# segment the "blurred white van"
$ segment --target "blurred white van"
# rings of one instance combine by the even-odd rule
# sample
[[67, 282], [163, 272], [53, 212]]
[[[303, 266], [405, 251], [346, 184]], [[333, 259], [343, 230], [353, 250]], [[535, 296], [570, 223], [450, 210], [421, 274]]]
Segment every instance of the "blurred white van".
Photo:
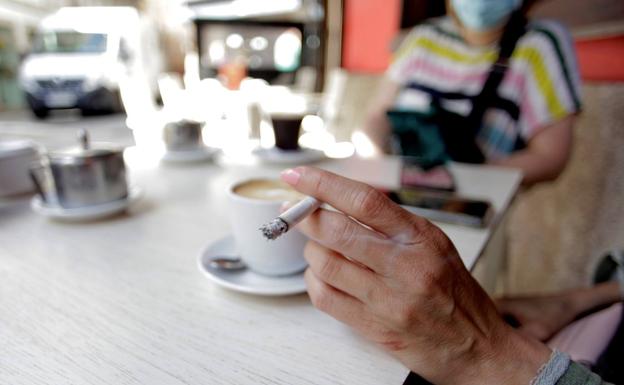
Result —
[[159, 44], [157, 31], [148, 21], [140, 17], [136, 9], [129, 7], [66, 7], [43, 19], [37, 31], [31, 52], [23, 61], [20, 71], [20, 83], [26, 94], [28, 104], [37, 118], [45, 118], [52, 109], [78, 108], [84, 113], [99, 111], [116, 111], [121, 109], [119, 93], [119, 84], [127, 77], [143, 77], [155, 87], [158, 75], [163, 71], [164, 59]]

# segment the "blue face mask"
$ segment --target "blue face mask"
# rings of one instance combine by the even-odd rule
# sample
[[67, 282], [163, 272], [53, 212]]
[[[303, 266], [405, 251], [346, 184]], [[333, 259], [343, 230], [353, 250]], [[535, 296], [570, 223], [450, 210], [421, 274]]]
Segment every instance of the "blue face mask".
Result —
[[490, 29], [501, 24], [522, 4], [522, 0], [452, 0], [452, 5], [455, 13], [458, 18], [465, 27], [479, 31]]

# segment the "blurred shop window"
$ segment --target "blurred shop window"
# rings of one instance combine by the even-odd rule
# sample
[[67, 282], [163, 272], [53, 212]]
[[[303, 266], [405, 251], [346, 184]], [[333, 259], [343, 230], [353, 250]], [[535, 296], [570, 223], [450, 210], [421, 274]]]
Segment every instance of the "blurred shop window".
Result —
[[36, 41], [38, 32], [36, 27], [35, 27], [30, 26], [26, 28], [26, 33], [28, 46], [28, 50], [31, 50], [34, 45], [35, 41]]
[[[309, 89], [309, 91], [318, 91], [322, 88], [328, 54], [327, 25], [327, 0], [235, 0], [227, 1], [205, 0], [188, 0], [187, 4], [197, 31], [197, 47], [199, 54], [200, 72], [201, 78], [210, 78], [220, 74], [229, 73], [234, 85], [237, 76], [243, 73], [241, 63], [248, 77], [264, 80], [270, 84]], [[335, 18], [340, 25], [341, 15]], [[334, 41], [340, 41], [341, 32]], [[334, 59], [333, 64], [339, 65]]]
[[20, 57], [15, 45], [15, 40], [12, 29], [0, 25], [0, 110], [14, 109], [22, 107], [24, 102], [24, 97], [18, 82], [18, 76]]
[[[261, 25], [248, 25], [237, 23], [215, 23], [206, 28], [201, 29], [203, 46], [201, 60], [202, 67], [211, 71], [208, 75], [225, 74], [233, 78], [247, 75], [274, 83], [279, 82], [284, 76], [294, 78], [294, 74], [301, 66], [301, 59], [303, 40], [301, 31], [297, 28]], [[233, 80], [234, 85], [239, 82]]]

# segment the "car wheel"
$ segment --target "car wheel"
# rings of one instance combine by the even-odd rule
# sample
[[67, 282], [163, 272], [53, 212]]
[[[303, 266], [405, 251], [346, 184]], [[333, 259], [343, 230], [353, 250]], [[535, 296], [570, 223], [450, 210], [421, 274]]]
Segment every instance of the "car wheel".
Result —
[[85, 117], [89, 117], [98, 115], [102, 113], [101, 111], [96, 109], [90, 108], [81, 108], [80, 111], [82, 116]]
[[47, 118], [49, 114], [49, 110], [45, 108], [38, 108], [36, 109], [32, 109], [33, 115], [38, 119], [43, 119]]
[[120, 91], [118, 90], [117, 90], [113, 92], [112, 99], [112, 112], [115, 113], [124, 113], [125, 111], [125, 107], [122, 100]]

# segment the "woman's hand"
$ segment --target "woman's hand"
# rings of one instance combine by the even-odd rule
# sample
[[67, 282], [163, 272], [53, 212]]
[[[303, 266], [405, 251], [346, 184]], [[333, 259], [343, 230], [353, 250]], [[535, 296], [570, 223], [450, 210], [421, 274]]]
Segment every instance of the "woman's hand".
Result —
[[528, 384], [549, 357], [551, 351], [542, 344], [521, 336], [503, 322], [491, 300], [466, 270], [452, 243], [439, 228], [393, 203], [383, 194], [369, 186], [314, 168], [299, 168], [283, 172], [282, 179], [302, 193], [315, 197], [341, 211], [318, 210], [298, 226], [311, 240], [304, 251], [309, 267], [305, 275], [311, 300], [316, 307], [353, 328], [391, 353], [409, 368], [437, 385], [452, 384]]
[[609, 306], [621, 300], [620, 288], [617, 282], [607, 282], [590, 287], [574, 289], [560, 292], [554, 295], [530, 296], [511, 298], [502, 298], [497, 300], [496, 304], [501, 315], [516, 325], [520, 332], [543, 341], [547, 340], [581, 315]]

